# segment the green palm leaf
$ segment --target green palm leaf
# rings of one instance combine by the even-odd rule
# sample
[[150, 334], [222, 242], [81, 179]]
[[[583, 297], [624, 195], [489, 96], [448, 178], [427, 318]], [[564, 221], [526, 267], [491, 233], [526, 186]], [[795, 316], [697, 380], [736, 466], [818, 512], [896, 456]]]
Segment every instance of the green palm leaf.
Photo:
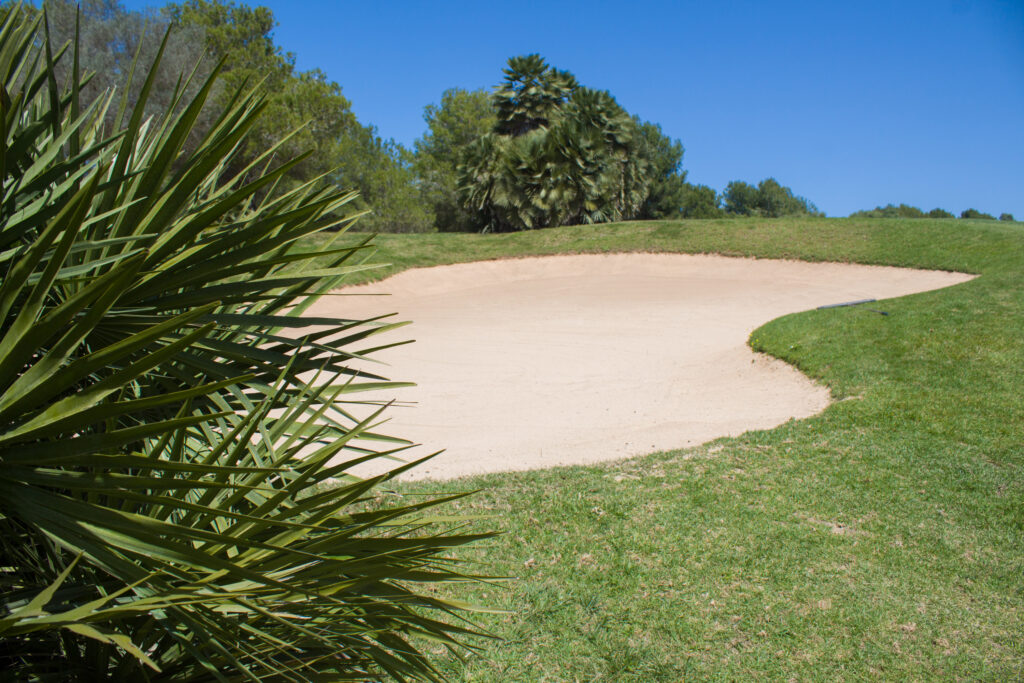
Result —
[[0, 159], [0, 486], [0, 634], [3, 665], [25, 678], [157, 680], [363, 680], [374, 677], [433, 679], [438, 676], [418, 643], [425, 638], [461, 650], [477, 632], [453, 616], [472, 607], [417, 591], [417, 584], [473, 580], [448, 553], [487, 535], [465, 531], [465, 520], [429, 514], [453, 496], [382, 508], [372, 504], [373, 489], [424, 460], [399, 465], [384, 475], [362, 480], [350, 472], [363, 461], [403, 456], [408, 442], [376, 432], [383, 406], [364, 403], [361, 417], [347, 402], [352, 393], [402, 385], [350, 366], [393, 344], [375, 344], [373, 336], [396, 327], [380, 318], [367, 321], [300, 317], [312, 300], [367, 264], [367, 240], [336, 243], [319, 255], [291, 249], [305, 235], [351, 226], [353, 194], [314, 182], [279, 192], [278, 182], [297, 159], [266, 170], [274, 149], [233, 177], [222, 174], [264, 105], [259, 90], [240, 91], [186, 155], [184, 148], [212, 91], [215, 76], [199, 87], [195, 98], [148, 122], [141, 114], [154, 77], [144, 73], [140, 100], [130, 109], [122, 98], [118, 131], [105, 135], [101, 124], [112, 97], [81, 106], [78, 70], [63, 92], [54, 78], [55, 63], [78, 54], [49, 48], [41, 12], [15, 6], [0, 21], [0, 71], [3, 75]]

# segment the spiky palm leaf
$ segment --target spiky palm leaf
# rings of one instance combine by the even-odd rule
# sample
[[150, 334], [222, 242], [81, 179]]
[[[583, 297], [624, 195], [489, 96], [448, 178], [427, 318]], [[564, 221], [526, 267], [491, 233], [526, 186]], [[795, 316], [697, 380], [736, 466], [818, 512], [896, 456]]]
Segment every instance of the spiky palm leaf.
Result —
[[[217, 74], [157, 120], [141, 117], [152, 77], [132, 109], [112, 98], [80, 105], [78, 72], [67, 86], [56, 83], [54, 63], [75, 53], [50, 49], [39, 12], [17, 8], [8, 11], [0, 28], [2, 203], [0, 207], [0, 545], [4, 560], [0, 569], [0, 662], [27, 677], [80, 680], [106, 676], [128, 680], [364, 679], [381, 671], [398, 679], [435, 677], [416, 641], [424, 636], [456, 649], [470, 629], [443, 618], [462, 606], [415, 592], [416, 583], [466, 580], [446, 553], [477, 538], [423, 512], [444, 500], [380, 507], [367, 502], [376, 486], [404, 469], [364, 481], [347, 474], [357, 462], [397, 454], [406, 443], [374, 432], [378, 414], [357, 418], [343, 403], [353, 392], [398, 385], [350, 368], [350, 361], [375, 351], [372, 335], [390, 327], [382, 322], [301, 318], [305, 306], [361, 265], [368, 246], [364, 240], [310, 255], [293, 249], [302, 236], [351, 224], [350, 194], [316, 183], [278, 192], [274, 186], [296, 159], [272, 168], [274, 149], [233, 177], [222, 173], [263, 107], [259, 90], [239, 91], [205, 136], [182, 153]], [[107, 107], [119, 108], [117, 130], [104, 131], [100, 122]]]

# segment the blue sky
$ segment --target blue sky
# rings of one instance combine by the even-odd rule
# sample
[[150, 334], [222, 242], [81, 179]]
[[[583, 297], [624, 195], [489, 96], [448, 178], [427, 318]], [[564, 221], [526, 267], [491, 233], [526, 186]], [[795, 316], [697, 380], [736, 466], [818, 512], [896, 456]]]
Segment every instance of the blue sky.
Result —
[[[572, 71], [583, 85], [609, 90], [630, 113], [660, 124], [666, 134], [683, 142], [690, 181], [722, 189], [731, 179], [758, 181], [771, 175], [833, 216], [892, 202], [959, 212], [969, 207], [996, 214], [1007, 211], [1024, 220], [1024, 1], [821, 2], [516, 2], [308, 1], [264, 0], [278, 19], [275, 41], [294, 55], [299, 69], [319, 68], [342, 87], [360, 121], [377, 126], [381, 135], [409, 145], [424, 132], [423, 106], [438, 102], [445, 88], [490, 88], [499, 82], [508, 56], [537, 52], [555, 67]], [[132, 9], [161, 3], [132, 0], [124, 4]]]

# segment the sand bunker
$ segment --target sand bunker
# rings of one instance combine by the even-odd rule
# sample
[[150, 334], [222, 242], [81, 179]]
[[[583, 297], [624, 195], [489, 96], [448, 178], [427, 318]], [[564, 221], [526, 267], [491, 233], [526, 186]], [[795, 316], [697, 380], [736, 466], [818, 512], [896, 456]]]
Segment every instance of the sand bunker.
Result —
[[422, 455], [444, 448], [446, 452], [408, 475], [412, 478], [437, 478], [595, 462], [696, 445], [718, 437], [767, 428], [820, 412], [829, 402], [828, 391], [783, 362], [753, 353], [745, 343], [753, 330], [773, 318], [822, 305], [869, 298], [882, 299], [948, 286], [972, 278], [962, 274], [883, 267], [683, 255], [622, 254], [548, 257], [474, 263], [406, 271], [383, 282], [341, 290], [346, 293], [389, 293], [389, 297], [324, 297], [308, 315], [369, 317], [392, 311], [415, 323], [378, 339], [417, 341], [374, 355], [391, 367], [365, 366], [395, 380], [414, 381], [419, 386], [372, 398], [393, 398], [418, 405], [390, 408], [391, 421], [383, 431], [425, 444], [411, 453]]

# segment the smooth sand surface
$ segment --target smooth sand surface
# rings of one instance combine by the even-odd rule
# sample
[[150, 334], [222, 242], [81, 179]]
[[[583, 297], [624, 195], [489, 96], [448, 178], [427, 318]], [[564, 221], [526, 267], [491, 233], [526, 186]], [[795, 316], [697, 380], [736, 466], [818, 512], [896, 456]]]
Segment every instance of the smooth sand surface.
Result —
[[347, 294], [387, 293], [391, 296], [330, 296], [318, 301], [307, 314], [361, 319], [393, 311], [415, 324], [372, 338], [381, 342], [415, 339], [415, 343], [385, 350], [373, 356], [389, 364], [362, 366], [392, 379], [416, 382], [418, 386], [386, 393], [360, 394], [352, 398], [395, 399], [415, 406], [389, 408], [391, 421], [380, 430], [424, 445], [406, 453], [411, 459], [444, 448], [445, 453], [407, 474], [406, 478], [437, 478], [598, 462], [688, 446], [817, 414], [829, 404], [829, 391], [781, 361], [753, 353], [746, 342], [753, 329], [779, 316], [828, 304], [895, 297], [961, 283], [973, 277], [965, 274], [857, 265], [682, 255], [625, 254], [564, 256], [481, 262], [406, 271], [379, 283], [339, 290]]

